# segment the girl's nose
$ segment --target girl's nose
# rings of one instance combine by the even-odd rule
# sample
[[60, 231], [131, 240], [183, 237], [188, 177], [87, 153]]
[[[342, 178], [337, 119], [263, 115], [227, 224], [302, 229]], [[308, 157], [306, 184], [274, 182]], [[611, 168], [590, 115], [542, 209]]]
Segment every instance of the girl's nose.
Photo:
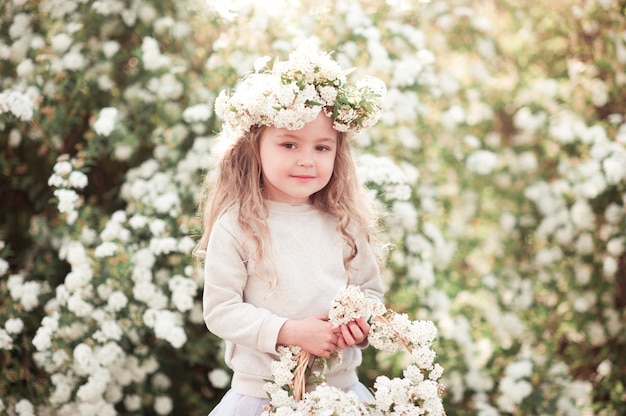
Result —
[[297, 160], [297, 162], [298, 166], [309, 167], [309, 166], [313, 166], [314, 163], [311, 157], [307, 156], [303, 156]]

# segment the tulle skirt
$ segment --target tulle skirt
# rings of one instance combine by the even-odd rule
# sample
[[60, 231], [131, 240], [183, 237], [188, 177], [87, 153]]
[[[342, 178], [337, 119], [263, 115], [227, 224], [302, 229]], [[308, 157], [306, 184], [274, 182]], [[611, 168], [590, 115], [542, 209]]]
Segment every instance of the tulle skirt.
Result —
[[[242, 395], [231, 390], [229, 390], [215, 408], [211, 412], [208, 416], [259, 416], [263, 411], [264, 406], [269, 403], [269, 399], [263, 398], [259, 398]], [[372, 402], [374, 398], [369, 390], [363, 384], [358, 382], [344, 390], [355, 392], [362, 402]]]

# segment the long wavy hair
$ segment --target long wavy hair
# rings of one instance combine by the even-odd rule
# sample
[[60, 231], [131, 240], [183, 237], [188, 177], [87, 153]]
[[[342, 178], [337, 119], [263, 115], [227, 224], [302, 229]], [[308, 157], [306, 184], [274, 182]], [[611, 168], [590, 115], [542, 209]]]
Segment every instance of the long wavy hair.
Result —
[[[256, 248], [255, 253], [246, 253], [258, 264], [265, 255], [269, 241], [269, 231], [266, 220], [268, 214], [264, 192], [260, 151], [260, 138], [266, 128], [258, 127], [243, 135], [232, 147], [227, 150], [219, 161], [217, 176], [208, 175], [204, 178], [199, 204], [199, 213], [202, 223], [202, 236], [194, 251], [194, 255], [202, 258], [205, 254], [212, 228], [220, 215], [230, 207], [238, 207], [238, 223]], [[338, 132], [338, 142], [333, 171], [328, 184], [310, 197], [311, 203], [323, 212], [333, 215], [338, 219], [337, 230], [350, 248], [350, 253], [344, 260], [345, 269], [358, 253], [355, 234], [359, 232], [365, 233], [368, 243], [372, 244], [377, 222], [371, 205], [358, 181], [355, 164], [349, 138], [343, 133]], [[274, 286], [277, 276], [270, 280], [267, 276], [258, 276], [270, 283], [270, 287]], [[382, 268], [382, 263], [379, 257], [378, 262]]]

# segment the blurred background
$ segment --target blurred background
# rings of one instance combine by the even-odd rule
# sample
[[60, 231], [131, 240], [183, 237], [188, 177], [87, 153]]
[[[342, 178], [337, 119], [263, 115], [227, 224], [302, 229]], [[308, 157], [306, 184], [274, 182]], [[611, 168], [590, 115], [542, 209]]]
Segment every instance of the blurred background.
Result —
[[[303, 39], [315, 38], [345, 68], [355, 67], [351, 79], [374, 74], [388, 85], [382, 121], [355, 141], [362, 179], [386, 214], [381, 223], [391, 244], [385, 275], [388, 308], [434, 322], [439, 332], [434, 348], [443, 371], [447, 415], [626, 415], [626, 231], [626, 2], [622, 0], [431, 0], [276, 0], [272, 1], [106, 0], [7, 0], [0, 8], [0, 415], [205, 415], [229, 387], [230, 373], [222, 362], [221, 341], [206, 331], [201, 314], [202, 268], [190, 254], [199, 235], [196, 205], [202, 178], [214, 168], [211, 153], [219, 127], [212, 104], [220, 89], [233, 87], [261, 55], [286, 57]], [[360, 373], [369, 387], [378, 375], [401, 377], [407, 358], [367, 349]]]

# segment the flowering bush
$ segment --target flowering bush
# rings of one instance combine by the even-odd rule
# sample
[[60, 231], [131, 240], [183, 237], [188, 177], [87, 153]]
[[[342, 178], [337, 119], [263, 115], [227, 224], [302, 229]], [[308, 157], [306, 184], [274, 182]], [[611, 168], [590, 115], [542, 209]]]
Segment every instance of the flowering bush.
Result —
[[[326, 360], [313, 356], [296, 346], [279, 346], [279, 360], [273, 363], [272, 370], [274, 379], [265, 384], [265, 389], [271, 401], [263, 415], [316, 415], [320, 414], [355, 415], [446, 415], [440, 397], [444, 387], [437, 382], [443, 373], [443, 368], [434, 361], [436, 353], [430, 348], [436, 336], [436, 329], [432, 321], [409, 321], [407, 314], [398, 314], [386, 308], [383, 303], [366, 297], [357, 286], [350, 285], [339, 293], [330, 306], [329, 321], [335, 328], [362, 317], [371, 323], [368, 341], [371, 346], [382, 351], [395, 352], [405, 349], [410, 355], [410, 362], [403, 373], [404, 377], [391, 379], [386, 376], [378, 376], [374, 385], [374, 402], [362, 404], [355, 392], [347, 392], [324, 383], [324, 371], [326, 367]], [[334, 358], [341, 360], [340, 350]], [[305, 388], [312, 385], [313, 390], [306, 392]]]
[[[361, 155], [359, 172], [381, 207], [389, 212], [382, 224], [392, 245], [386, 273], [387, 303], [393, 310], [433, 322], [438, 329], [438, 357], [445, 369], [445, 409], [457, 415], [624, 415], [626, 271], [624, 259], [626, 159], [625, 24], [623, 4], [613, 0], [574, 2], [489, 1], [449, 0], [431, 1], [302, 0], [267, 8], [267, 2], [209, 1], [204, 9], [187, 1], [138, 1], [11, 0], [0, 3], [0, 364], [0, 411], [10, 415], [45, 414], [187, 414], [208, 412], [228, 386], [230, 374], [221, 361], [220, 341], [206, 332], [199, 311], [201, 271], [188, 253], [196, 238], [195, 200], [202, 175], [213, 173], [214, 132], [220, 129], [213, 112], [217, 92], [249, 72], [260, 55], [284, 55], [311, 35], [356, 79], [372, 73], [388, 85], [379, 124], [353, 139]], [[407, 366], [405, 355], [366, 348], [361, 378], [372, 387], [377, 377], [399, 378]]]

